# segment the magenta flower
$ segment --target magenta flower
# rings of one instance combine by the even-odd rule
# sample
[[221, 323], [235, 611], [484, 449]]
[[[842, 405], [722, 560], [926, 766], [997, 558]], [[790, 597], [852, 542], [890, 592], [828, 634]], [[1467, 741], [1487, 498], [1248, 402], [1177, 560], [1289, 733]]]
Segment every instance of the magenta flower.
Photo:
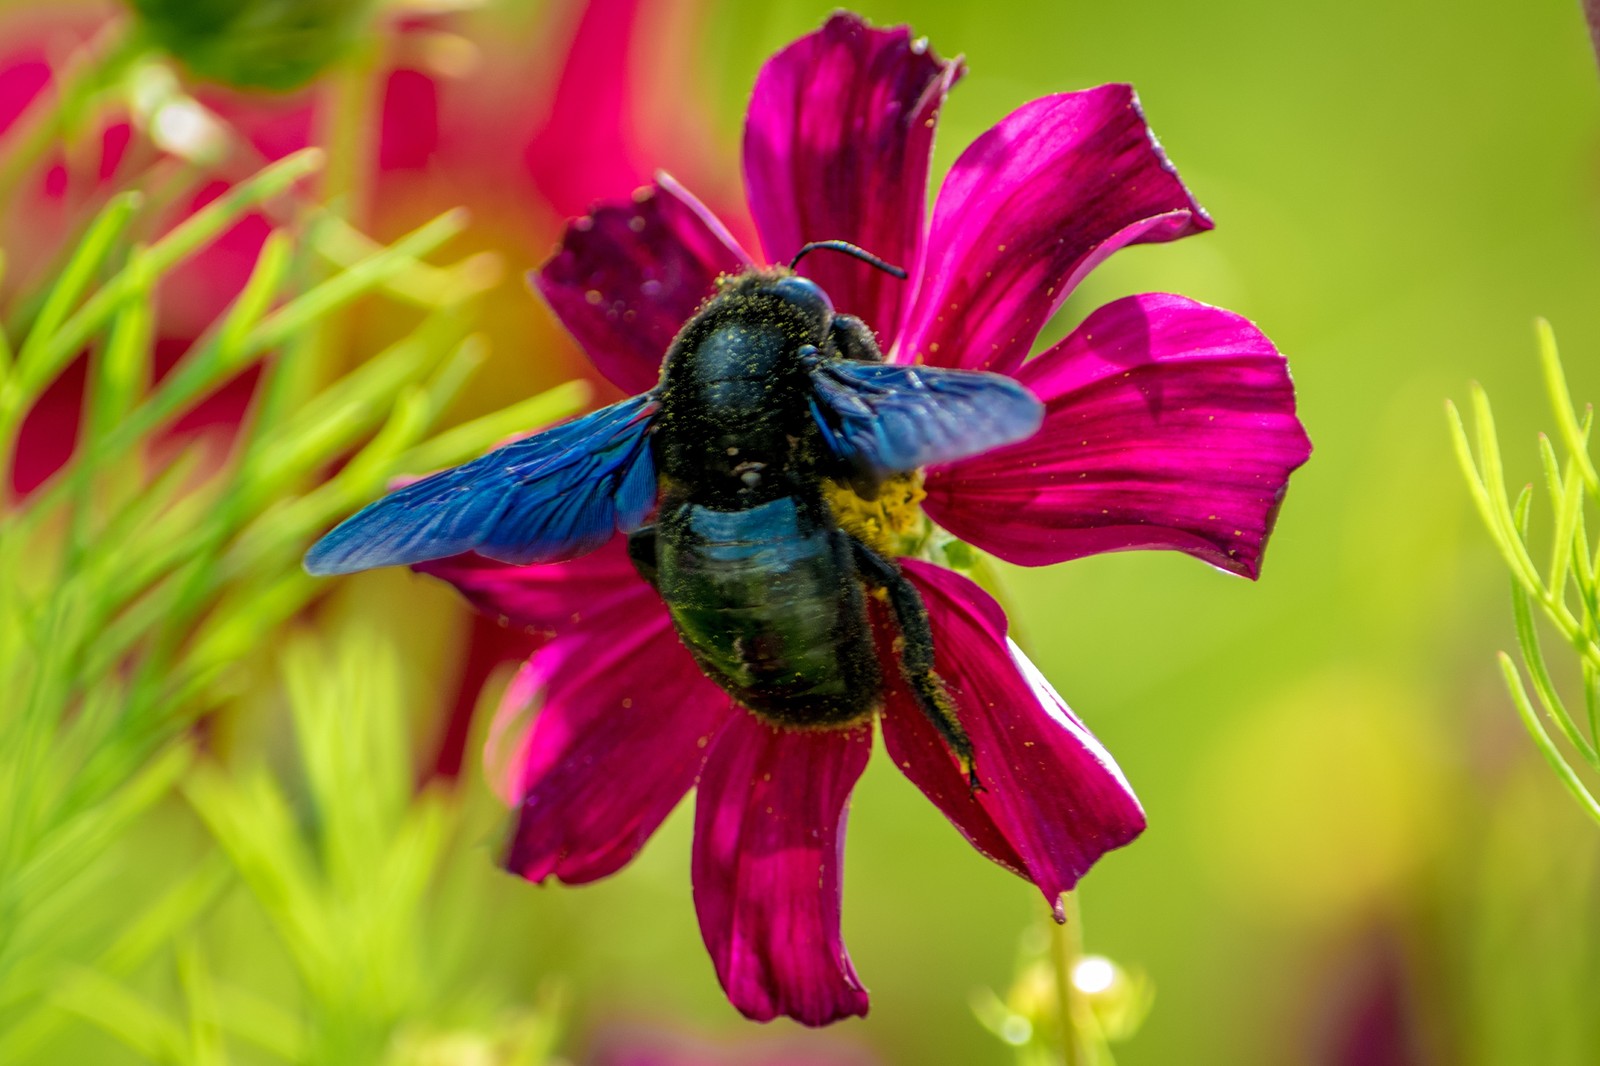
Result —
[[[844, 238], [912, 271], [904, 283], [845, 256], [812, 255], [804, 267], [839, 307], [872, 325], [891, 361], [1001, 371], [1026, 384], [1046, 406], [1043, 427], [1029, 440], [924, 472], [926, 518], [975, 547], [1029, 566], [1133, 547], [1175, 549], [1253, 579], [1290, 472], [1309, 456], [1283, 356], [1244, 318], [1175, 295], [1136, 295], [1101, 308], [1060, 344], [1029, 360], [1039, 330], [1089, 269], [1123, 245], [1176, 239], [1211, 227], [1151, 136], [1131, 88], [1116, 84], [1027, 103], [967, 148], [951, 170], [928, 221], [925, 196], [936, 114], [962, 66], [939, 58], [902, 28], [879, 30], [843, 13], [769, 61], [755, 83], [743, 153], [748, 196], [766, 262], [786, 263], [806, 241]], [[736, 1008], [758, 1021], [784, 1014], [812, 1026], [867, 1012], [868, 998], [840, 939], [841, 859], [847, 799], [870, 754], [871, 726], [785, 732], [744, 711], [696, 668], [655, 592], [633, 572], [619, 540], [581, 559], [521, 568], [466, 555], [418, 567], [453, 582], [476, 605], [536, 634], [540, 646], [508, 690], [489, 745], [505, 796], [519, 807], [506, 865], [530, 881], [588, 882], [620, 870], [691, 787], [697, 787], [693, 874], [698, 922], [721, 983]], [[889, 756], [980, 852], [1036, 884], [1054, 908], [1102, 854], [1134, 839], [1145, 816], [1117, 766], [1013, 642], [998, 604], [968, 578], [917, 557], [898, 561], [925, 601], [933, 628], [936, 664], [971, 742], [983, 789], [977, 793], [892, 666], [879, 719]], [[569, 227], [563, 246], [534, 281], [601, 370], [626, 393], [652, 388], [669, 342], [725, 274], [747, 270], [755, 261], [696, 200], [665, 175], [627, 203], [602, 205]], [[910, 494], [881, 517], [917, 532], [901, 542], [938, 543]], [[892, 629], [878, 625], [882, 660], [893, 663]], [[536, 702], [530, 726], [515, 723]]]

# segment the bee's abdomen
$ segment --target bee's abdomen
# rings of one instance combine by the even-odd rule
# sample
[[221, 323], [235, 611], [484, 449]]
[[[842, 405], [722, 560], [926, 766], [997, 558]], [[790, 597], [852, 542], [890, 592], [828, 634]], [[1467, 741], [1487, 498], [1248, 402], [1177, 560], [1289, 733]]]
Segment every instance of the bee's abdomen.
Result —
[[777, 723], [796, 726], [825, 726], [855, 721], [875, 709], [881, 694], [881, 677], [867, 626], [862, 594], [845, 535], [790, 496], [749, 509], [724, 513], [687, 503], [663, 511], [658, 528], [659, 588], [684, 642], [706, 673], [745, 706]]

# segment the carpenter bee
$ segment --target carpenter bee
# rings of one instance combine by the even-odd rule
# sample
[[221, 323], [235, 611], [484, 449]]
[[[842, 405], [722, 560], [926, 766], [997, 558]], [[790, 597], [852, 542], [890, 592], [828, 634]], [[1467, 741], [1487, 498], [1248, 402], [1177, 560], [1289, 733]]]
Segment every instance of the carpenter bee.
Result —
[[408, 485], [364, 508], [313, 545], [304, 561], [310, 574], [330, 575], [441, 558], [468, 551], [511, 564], [554, 562], [583, 554], [626, 532], [631, 562], [663, 598], [682, 641], [705, 674], [744, 707], [773, 724], [793, 728], [844, 726], [868, 717], [882, 702], [884, 683], [866, 612], [869, 589], [886, 599], [900, 628], [900, 667], [918, 703], [978, 787], [969, 743], [935, 670], [926, 606], [894, 561], [845, 529], [829, 502], [828, 485], [841, 485], [869, 500], [891, 479], [1028, 437], [1042, 421], [1042, 405], [1023, 386], [998, 374], [885, 363], [870, 329], [857, 317], [837, 313], [819, 285], [793, 272], [801, 257], [820, 248], [843, 252], [903, 279], [904, 272], [843, 241], [807, 244], [789, 265], [727, 277], [672, 341], [656, 388]]

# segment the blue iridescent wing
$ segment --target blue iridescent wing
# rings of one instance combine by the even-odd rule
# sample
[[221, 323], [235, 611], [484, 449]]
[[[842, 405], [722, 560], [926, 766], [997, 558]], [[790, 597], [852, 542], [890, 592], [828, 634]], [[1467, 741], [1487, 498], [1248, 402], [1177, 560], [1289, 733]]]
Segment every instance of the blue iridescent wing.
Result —
[[567, 560], [600, 547], [616, 532], [638, 528], [655, 505], [657, 481], [648, 435], [658, 403], [647, 393], [507, 445], [473, 461], [414, 482], [369, 505], [319, 540], [306, 554], [303, 566], [314, 576], [341, 574], [382, 566], [410, 564], [472, 551], [506, 563], [525, 564]]
[[1026, 388], [1010, 378], [993, 373], [921, 366], [818, 359], [811, 368], [811, 410], [831, 451], [857, 475], [876, 480], [929, 465], [954, 461], [1029, 437], [1037, 430], [1043, 419], [1043, 405]]

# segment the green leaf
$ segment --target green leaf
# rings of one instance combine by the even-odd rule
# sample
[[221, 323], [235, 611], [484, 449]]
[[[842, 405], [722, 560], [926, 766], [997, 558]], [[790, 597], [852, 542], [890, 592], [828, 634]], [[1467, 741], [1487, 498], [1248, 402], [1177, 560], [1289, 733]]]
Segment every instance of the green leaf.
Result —
[[187, 1039], [179, 1023], [121, 984], [91, 969], [82, 968], [74, 971], [53, 998], [56, 1004], [85, 1018], [147, 1059], [158, 1062], [185, 1062]]
[[[323, 154], [320, 149], [307, 148], [278, 160], [191, 215], [141, 253], [138, 266], [128, 265], [59, 326], [46, 332], [35, 329], [41, 335], [26, 381], [39, 388], [54, 378], [66, 364], [110, 319], [136, 276], [160, 277], [219, 235], [252, 208], [279, 195], [322, 166]], [[19, 363], [27, 358], [19, 355]]]
[[[232, 882], [232, 872], [220, 857], [214, 857], [174, 884], [170, 889], [124, 928], [116, 940], [89, 969], [111, 979], [125, 978], [160, 952], [169, 948], [176, 937], [190, 929], [220, 896], [223, 889]], [[39, 1047], [63, 1026], [69, 1017], [50, 995], [0, 1034], [0, 1062], [31, 1062]]]
[[514, 436], [524, 435], [545, 427], [582, 409], [591, 399], [592, 389], [586, 382], [575, 381], [560, 386], [439, 434], [431, 440], [411, 449], [396, 462], [396, 469], [417, 473], [426, 473], [457, 464], [478, 456]]
[[1541, 367], [1551, 405], [1556, 417], [1558, 431], [1569, 453], [1578, 466], [1591, 497], [1600, 502], [1600, 478], [1587, 454], [1585, 434], [1580, 431], [1573, 407], [1552, 329], [1548, 321], [1541, 318], [1535, 321]]
[[1600, 758], [1595, 748], [1581, 733], [1567, 711], [1554, 686], [1541, 650], [1527, 593], [1516, 583], [1512, 582], [1512, 595], [1517, 635], [1522, 656], [1534, 683], [1535, 690], [1547, 713], [1570, 743], [1579, 750], [1586, 763], [1600, 772]]
[[[131, 191], [115, 195], [96, 217], [51, 289], [18, 354], [13, 376], [8, 380], [0, 410], [9, 411], [17, 404], [25, 405], [58, 374], [73, 353], [50, 345], [109, 256], [115, 244], [143, 202], [142, 193]], [[51, 358], [45, 356], [51, 351], [59, 353]]]
[[177, 945], [177, 965], [179, 985], [184, 995], [189, 1020], [186, 1062], [196, 1066], [226, 1066], [228, 1059], [221, 1035], [220, 1012], [215, 984], [205, 960], [203, 949], [194, 935], [184, 935]]
[[1562, 784], [1591, 818], [1600, 824], [1600, 805], [1588, 791], [1544, 730], [1529, 700], [1516, 667], [1509, 656], [1501, 652], [1498, 657], [1509, 693], [1528, 733]]
[[459, 234], [466, 227], [467, 215], [463, 209], [448, 211], [401, 238], [387, 248], [380, 249], [300, 296], [269, 316], [252, 334], [250, 344], [254, 351], [268, 350], [284, 343], [286, 339], [310, 324], [406, 271], [418, 258], [431, 252]]

